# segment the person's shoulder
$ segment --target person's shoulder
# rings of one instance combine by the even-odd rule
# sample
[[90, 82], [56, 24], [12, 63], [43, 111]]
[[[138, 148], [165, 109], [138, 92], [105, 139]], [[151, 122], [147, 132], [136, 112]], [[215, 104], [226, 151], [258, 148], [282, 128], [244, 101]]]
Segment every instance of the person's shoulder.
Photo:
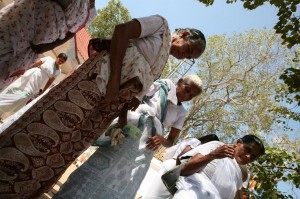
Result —
[[54, 60], [55, 62], [55, 59], [50, 56], [44, 56], [46, 57], [42, 57], [41, 60], [44, 61], [48, 60], [51, 61], [49, 60], [53, 61]]
[[161, 81], [165, 82], [168, 86], [169, 87], [175, 87], [176, 86], [172, 80], [170, 79], [161, 79]]
[[186, 142], [190, 144], [199, 145], [201, 142], [196, 138], [188, 138], [187, 140], [186, 138]]
[[200, 145], [203, 146], [208, 146], [217, 148], [218, 147], [224, 145], [224, 143], [219, 141], [211, 141], [209, 142], [208, 142], [204, 144]]
[[143, 24], [151, 27], [152, 26], [157, 26], [161, 27], [165, 20], [166, 23], [166, 19], [163, 17], [159, 15], [149, 15], [151, 16], [142, 17], [134, 18], [132, 19], [138, 21], [143, 27]]
[[154, 14], [156, 15], [151, 15], [143, 17], [133, 18], [138, 20], [141, 19], [155, 19], [159, 18], [165, 20], [166, 20], [164, 17], [158, 14]]

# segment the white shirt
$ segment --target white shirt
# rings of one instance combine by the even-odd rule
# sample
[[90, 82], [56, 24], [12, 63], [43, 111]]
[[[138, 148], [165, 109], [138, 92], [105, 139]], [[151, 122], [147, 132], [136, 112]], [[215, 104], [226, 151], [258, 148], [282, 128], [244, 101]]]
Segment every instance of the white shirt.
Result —
[[134, 19], [140, 22], [141, 28], [141, 34], [139, 39], [135, 39], [133, 40], [138, 49], [142, 55], [143, 55], [150, 66], [153, 65], [160, 50], [162, 43], [162, 34], [164, 33], [164, 29], [163, 20], [161, 16], [157, 15], [153, 15], [153, 16]]
[[[193, 156], [198, 153], [199, 153], [204, 156], [208, 154], [220, 146], [224, 145], [224, 143], [217, 141], [212, 141], [198, 146], [184, 154], [184, 156]], [[202, 166], [198, 172], [199, 173], [203, 173], [210, 179], [211, 179], [216, 169], [217, 163], [218, 163], [218, 159], [216, 159], [211, 161], [205, 165]]]
[[173, 158], [175, 158], [176, 159], [181, 152], [188, 146], [189, 146], [193, 149], [202, 143], [197, 139], [195, 138], [189, 138], [191, 139], [184, 140], [178, 144], [177, 148], [173, 156]]
[[57, 76], [60, 72], [60, 70], [57, 70], [56, 67], [55, 62], [56, 60], [49, 56], [47, 56], [40, 59], [42, 62], [42, 63], [40, 67], [43, 71], [47, 74], [48, 78], [52, 78]]
[[[163, 123], [164, 127], [173, 127], [177, 129], [181, 130], [187, 114], [187, 112], [183, 106], [181, 105], [177, 105], [176, 87], [175, 85], [171, 80], [167, 79], [161, 79], [161, 81], [164, 81], [167, 85], [170, 90], [168, 91], [167, 102], [167, 114], [164, 122]], [[155, 116], [159, 119], [161, 119], [161, 113], [160, 96], [159, 92], [158, 92], [160, 88], [160, 84], [156, 82], [154, 82], [151, 86], [147, 94], [146, 95], [151, 97], [148, 103], [147, 104], [142, 104], [137, 108], [136, 112], [147, 112], [150, 116]]]

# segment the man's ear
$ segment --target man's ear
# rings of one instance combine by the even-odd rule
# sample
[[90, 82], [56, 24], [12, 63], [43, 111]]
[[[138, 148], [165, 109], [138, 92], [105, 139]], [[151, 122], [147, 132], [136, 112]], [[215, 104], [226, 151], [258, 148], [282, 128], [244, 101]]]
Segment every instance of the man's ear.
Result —
[[181, 35], [182, 38], [184, 38], [189, 35], [191, 34], [187, 31], [184, 31]]
[[236, 144], [241, 144], [242, 143], [241, 139], [238, 139], [236, 142]]
[[183, 79], [181, 77], [177, 82], [177, 84], [182, 84], [183, 83]]

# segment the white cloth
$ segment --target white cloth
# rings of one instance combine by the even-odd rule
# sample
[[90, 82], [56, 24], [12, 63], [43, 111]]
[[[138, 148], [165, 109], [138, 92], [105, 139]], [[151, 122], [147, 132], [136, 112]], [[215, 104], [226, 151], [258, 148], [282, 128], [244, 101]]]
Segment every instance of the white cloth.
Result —
[[166, 172], [172, 169], [176, 166], [176, 160], [174, 159], [169, 159], [165, 161], [164, 161], [158, 173], [151, 179], [151, 183], [148, 185], [148, 189], [142, 197], [142, 199], [168, 199], [172, 198], [172, 196], [165, 186], [162, 180], [161, 181], [161, 176]]
[[189, 139], [181, 141], [181, 142], [171, 147], [167, 148], [164, 154], [164, 160], [168, 160], [168, 159], [172, 158], [176, 159], [177, 157], [182, 151], [184, 149], [188, 146], [189, 146], [193, 149], [201, 143], [198, 139], [194, 138], [189, 138]]
[[[204, 156], [208, 154], [220, 146], [224, 145], [224, 143], [217, 141], [212, 141], [198, 146], [186, 153], [185, 152], [185, 156], [193, 156], [197, 154], [198, 153], [202, 154]], [[208, 177], [210, 179], [212, 178], [215, 171], [217, 167], [218, 161], [218, 159], [214, 159], [216, 160], [211, 161], [199, 169], [198, 173], [202, 173]]]
[[[242, 174], [240, 168], [235, 160], [236, 159], [224, 158], [222, 159], [216, 159], [202, 166], [198, 172], [189, 176], [181, 176], [178, 180], [176, 185], [178, 190], [174, 196], [174, 199], [185, 198], [193, 199], [212, 198], [229, 199], [233, 199], [237, 190], [241, 187], [242, 183]], [[209, 154], [210, 152], [223, 145], [224, 143], [217, 141], [213, 141], [202, 145], [200, 145], [185, 154], [192, 156], [198, 153], [205, 155]]]
[[21, 76], [4, 90], [4, 91], [0, 93], [0, 116], [3, 119], [11, 115], [24, 106], [25, 106], [28, 101], [33, 98], [38, 94], [40, 89], [43, 89], [49, 79], [49, 78], [53, 78], [57, 76], [60, 72], [60, 70], [56, 70], [55, 61], [52, 57], [44, 57], [40, 59], [42, 63], [39, 68], [36, 67], [28, 70]]
[[[127, 117], [128, 123], [132, 124], [136, 126], [138, 125], [140, 114], [144, 113], [148, 113], [149, 115], [154, 117], [154, 124], [157, 134], [162, 135], [165, 127], [173, 127], [181, 130], [187, 112], [182, 105], [174, 105], [171, 101], [167, 100], [167, 111], [166, 118], [162, 125], [160, 121], [161, 117], [161, 102], [159, 88], [160, 88], [155, 81], [150, 87], [150, 89], [146, 95], [150, 97], [146, 104], [141, 104], [134, 112], [128, 111]], [[174, 93], [174, 88], [176, 91], [176, 86], [171, 80], [167, 79], [160, 79], [167, 83], [169, 89], [168, 94], [168, 99], [170, 94], [174, 96], [170, 96], [173, 100], [177, 102], [176, 92]], [[140, 139], [140, 143], [141, 147], [145, 147], [145, 143], [149, 137], [144, 134]]]
[[167, 199], [172, 198], [171, 194], [170, 193], [162, 182], [161, 177], [164, 173], [172, 169], [176, 166], [176, 159], [178, 155], [182, 152], [182, 150], [189, 146], [192, 148], [194, 148], [200, 144], [202, 143], [197, 139], [195, 138], [189, 138], [191, 139], [184, 140], [178, 144], [171, 147], [167, 149], [164, 156], [165, 160], [163, 163], [161, 168], [158, 173], [153, 177], [151, 185], [150, 185], [148, 190], [143, 197], [143, 199]]
[[[160, 49], [165, 49], [170, 47], [171, 39], [167, 21], [162, 17], [158, 15], [154, 15], [149, 17], [137, 18], [140, 23], [141, 27], [141, 34], [139, 38], [133, 40], [140, 52], [145, 58], [150, 65], [153, 71], [154, 80], [158, 79], [161, 75], [161, 71], [160, 60], [165, 58], [164, 67], [168, 59], [165, 59], [169, 54], [169, 48], [167, 53]], [[169, 43], [163, 42], [168, 39]]]
[[179, 154], [188, 146], [189, 146], [193, 149], [197, 146], [201, 144], [201, 143], [198, 139], [194, 138], [189, 138], [191, 139], [184, 140], [180, 143], [178, 147], [173, 156], [173, 158], [175, 158], [176, 159]]
[[161, 35], [163, 34], [165, 28], [162, 21], [161, 16], [157, 15], [154, 15], [150, 17], [135, 18], [140, 22], [141, 28], [141, 34], [139, 38], [140, 39], [134, 39], [134, 43], [138, 48], [141, 54], [143, 54], [145, 58], [150, 65], [153, 65], [156, 58], [159, 52], [161, 44], [162, 44], [162, 39]]
[[[186, 117], [187, 113], [186, 109], [181, 105], [177, 105], [176, 86], [171, 80], [167, 79], [161, 79], [161, 81], [165, 82], [167, 85], [169, 89], [167, 99], [167, 113], [164, 123], [163, 121], [163, 126], [166, 127], [173, 127], [177, 129], [181, 130]], [[136, 111], [139, 112], [146, 112], [151, 116], [156, 116], [160, 121], [161, 117], [161, 108], [160, 99], [159, 92], [157, 92], [160, 88], [160, 84], [156, 82], [154, 82], [151, 86], [146, 96], [150, 96], [151, 98], [148, 103], [148, 105], [144, 104], [140, 105], [137, 109]]]

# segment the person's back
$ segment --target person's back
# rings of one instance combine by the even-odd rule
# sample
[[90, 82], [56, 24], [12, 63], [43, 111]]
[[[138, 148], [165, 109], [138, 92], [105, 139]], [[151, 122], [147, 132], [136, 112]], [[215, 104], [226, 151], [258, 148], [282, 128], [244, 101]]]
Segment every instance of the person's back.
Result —
[[[212, 141], [201, 145], [199, 145], [193, 149], [183, 155], [184, 156], [193, 156], [196, 154], [201, 152], [202, 155], [206, 155], [208, 154], [216, 148], [220, 146], [224, 145], [224, 143], [219, 141]], [[202, 173], [207, 177], [210, 179], [212, 178], [216, 170], [219, 163], [219, 159], [214, 159], [216, 160], [213, 160], [201, 167], [199, 171], [197, 172], [198, 174]]]

